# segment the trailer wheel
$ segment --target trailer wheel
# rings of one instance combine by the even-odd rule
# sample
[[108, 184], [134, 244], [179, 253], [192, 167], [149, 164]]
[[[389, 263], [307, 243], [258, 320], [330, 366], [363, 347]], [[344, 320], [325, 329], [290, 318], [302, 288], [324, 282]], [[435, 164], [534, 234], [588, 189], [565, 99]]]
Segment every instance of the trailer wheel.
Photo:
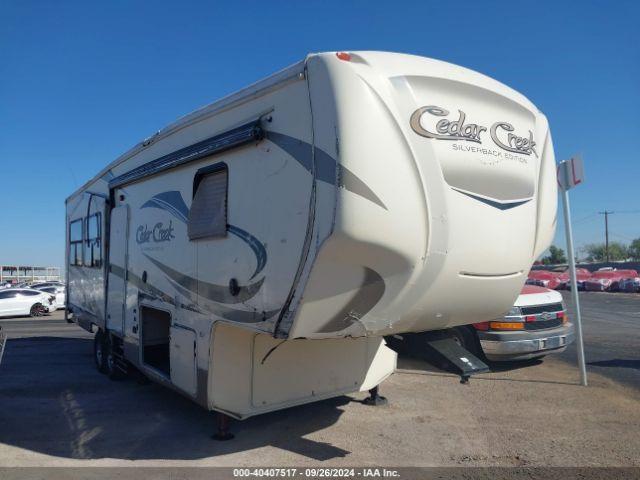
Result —
[[106, 373], [110, 380], [120, 380], [125, 378], [126, 374], [120, 367], [119, 365], [122, 361], [119, 356], [115, 350], [115, 345], [112, 339], [108, 338], [105, 343], [107, 348], [105, 349], [106, 355], [105, 361]]
[[100, 328], [96, 333], [94, 339], [94, 358], [97, 370], [103, 374], [107, 372], [106, 365], [106, 345], [104, 332]]

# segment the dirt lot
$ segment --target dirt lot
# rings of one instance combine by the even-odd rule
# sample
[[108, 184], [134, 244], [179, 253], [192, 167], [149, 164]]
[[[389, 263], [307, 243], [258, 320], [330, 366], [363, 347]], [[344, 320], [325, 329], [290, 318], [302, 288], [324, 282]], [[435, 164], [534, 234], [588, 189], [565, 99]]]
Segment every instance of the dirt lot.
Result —
[[409, 466], [640, 466], [640, 295], [582, 294], [590, 387], [579, 387], [573, 351], [524, 366], [510, 366], [472, 379], [469, 385], [461, 385], [456, 377], [436, 370], [418, 359], [400, 358], [398, 372], [383, 384], [381, 392], [391, 400], [388, 407], [370, 407], [360, 403], [365, 394], [339, 398], [257, 417], [233, 424], [236, 439], [227, 443], [210, 440], [213, 429], [213, 416], [179, 395], [153, 384], [142, 385], [132, 379], [113, 383], [93, 368], [91, 337], [76, 326], [65, 323], [60, 314], [41, 319], [15, 319], [0, 321], [10, 336], [0, 372], [0, 466], [88, 466], [92, 465], [181, 466], [223, 465], [228, 466], [344, 465]]

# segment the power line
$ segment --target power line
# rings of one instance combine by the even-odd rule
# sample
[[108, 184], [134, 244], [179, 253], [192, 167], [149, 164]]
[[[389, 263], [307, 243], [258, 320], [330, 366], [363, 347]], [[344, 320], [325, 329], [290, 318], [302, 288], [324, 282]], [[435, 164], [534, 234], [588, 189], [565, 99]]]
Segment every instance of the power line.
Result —
[[573, 222], [573, 225], [581, 224], [582, 223], [596, 218], [598, 214], [597, 213], [593, 213], [593, 214], [586, 216]]
[[610, 234], [613, 236], [629, 241], [634, 241], [634, 239], [627, 236], [612, 232]]

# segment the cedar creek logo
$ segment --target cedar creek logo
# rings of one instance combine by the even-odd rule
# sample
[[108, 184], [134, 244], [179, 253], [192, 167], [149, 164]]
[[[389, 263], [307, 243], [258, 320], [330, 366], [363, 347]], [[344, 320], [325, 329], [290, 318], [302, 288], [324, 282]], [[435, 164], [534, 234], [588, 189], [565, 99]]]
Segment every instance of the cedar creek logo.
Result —
[[513, 133], [515, 129], [511, 124], [503, 121], [495, 122], [490, 128], [472, 123], [466, 123], [466, 114], [458, 109], [458, 119], [452, 120], [447, 118], [433, 119], [435, 123], [434, 127], [429, 129], [424, 128], [421, 121], [425, 114], [435, 117], [447, 117], [451, 113], [443, 108], [431, 105], [419, 108], [411, 115], [410, 124], [413, 130], [418, 134], [427, 138], [442, 140], [458, 140], [482, 143], [481, 134], [488, 131], [494, 143], [500, 148], [510, 152], [527, 155], [534, 154], [537, 158], [536, 145], [531, 130], [528, 138], [519, 136]]
[[175, 238], [173, 231], [172, 221], [168, 221], [170, 225], [166, 226], [161, 222], [156, 223], [151, 230], [146, 224], [138, 226], [136, 233], [136, 242], [139, 244], [143, 244], [152, 242], [156, 243], [169, 242]]

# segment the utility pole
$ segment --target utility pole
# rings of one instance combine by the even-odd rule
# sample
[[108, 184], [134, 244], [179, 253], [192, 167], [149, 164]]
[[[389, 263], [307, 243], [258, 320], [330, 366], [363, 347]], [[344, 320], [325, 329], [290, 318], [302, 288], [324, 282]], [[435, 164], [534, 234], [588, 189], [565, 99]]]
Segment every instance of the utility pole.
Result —
[[608, 217], [611, 213], [612, 214], [616, 212], [604, 210], [606, 211], [602, 212], [598, 212], [599, 214], [603, 214], [605, 219], [605, 250], [606, 262], [608, 263], [610, 259], [609, 256], [609, 244], [608, 223]]

